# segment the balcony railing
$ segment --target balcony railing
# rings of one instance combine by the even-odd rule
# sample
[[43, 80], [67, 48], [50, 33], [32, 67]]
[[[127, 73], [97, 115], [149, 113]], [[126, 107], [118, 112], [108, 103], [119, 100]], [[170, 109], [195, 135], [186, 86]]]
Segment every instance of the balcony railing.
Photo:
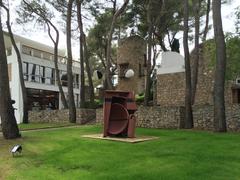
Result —
[[[24, 45], [22, 45], [22, 53], [26, 55], [31, 56], [38, 58], [40, 58], [46, 60], [53, 61], [54, 59], [54, 54], [44, 51], [40, 50]], [[67, 64], [67, 58], [62, 56], [58, 56], [58, 63], [65, 64]], [[80, 62], [75, 60], [73, 60], [73, 67], [80, 67]]]

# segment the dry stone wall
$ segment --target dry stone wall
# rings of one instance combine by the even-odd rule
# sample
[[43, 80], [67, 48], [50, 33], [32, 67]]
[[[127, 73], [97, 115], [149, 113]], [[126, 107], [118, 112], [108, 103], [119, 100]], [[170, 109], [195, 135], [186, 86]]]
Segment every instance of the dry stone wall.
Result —
[[[193, 114], [194, 122], [194, 126], [196, 129], [209, 130], [213, 130], [214, 111], [213, 106], [209, 105], [207, 106], [197, 106], [193, 107]], [[227, 106], [226, 109], [226, 116], [227, 130], [231, 132], [240, 132], [240, 105], [234, 105], [230, 106]]]
[[[32, 123], [36, 122], [43, 123], [65, 123], [69, 122], [68, 117], [69, 111], [67, 110], [44, 110], [40, 111], [30, 111], [29, 114], [29, 122]], [[91, 122], [96, 120], [96, 110], [94, 109], [77, 109], [77, 118], [76, 123], [79, 124], [84, 124], [88, 122]]]
[[[158, 106], [153, 106], [149, 107], [139, 106], [137, 111], [135, 115], [136, 115], [137, 119], [137, 127], [152, 128], [174, 128], [174, 129], [178, 128], [180, 122], [183, 118], [183, 114], [184, 110], [182, 107], [175, 107], [167, 108], [165, 107], [161, 108]], [[103, 124], [103, 110], [101, 109], [97, 109], [96, 114], [96, 122], [99, 124]]]
[[163, 106], [184, 106], [185, 88], [185, 74], [183, 71], [182, 73], [178, 73], [166, 74], [157, 75], [157, 104]]
[[[157, 128], [176, 129], [179, 127], [179, 123], [184, 120], [184, 107], [159, 107], [161, 106], [146, 107], [140, 106], [136, 112], [137, 122], [137, 127], [152, 128]], [[193, 107], [194, 128], [204, 130], [213, 130], [213, 125], [214, 113], [212, 105], [199, 105]], [[240, 132], [240, 105], [234, 105], [232, 106], [227, 106], [226, 109], [227, 128], [229, 132]], [[96, 109], [96, 122], [99, 124], [103, 124], [103, 109]]]

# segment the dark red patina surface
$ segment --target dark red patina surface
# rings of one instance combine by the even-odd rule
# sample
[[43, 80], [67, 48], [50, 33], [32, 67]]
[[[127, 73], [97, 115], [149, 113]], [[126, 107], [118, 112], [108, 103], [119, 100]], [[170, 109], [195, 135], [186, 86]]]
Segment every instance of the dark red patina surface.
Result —
[[133, 92], [123, 91], [112, 91], [108, 90], [106, 91], [105, 91], [104, 112], [104, 137], [109, 136], [119, 136], [128, 137], [132, 138], [135, 137], [135, 127], [136, 119], [134, 115], [134, 114], [137, 109]]

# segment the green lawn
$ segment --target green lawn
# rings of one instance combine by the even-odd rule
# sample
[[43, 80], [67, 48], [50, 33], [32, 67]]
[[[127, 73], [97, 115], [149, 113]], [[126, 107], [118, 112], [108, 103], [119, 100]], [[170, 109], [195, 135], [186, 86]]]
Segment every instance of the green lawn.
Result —
[[47, 128], [61, 127], [70, 126], [74, 126], [77, 124], [71, 123], [31, 123], [25, 124], [21, 123], [23, 124], [19, 124], [19, 129], [22, 130], [40, 129]]
[[[134, 144], [100, 140], [81, 138], [81, 135], [101, 132], [101, 128], [97, 126], [83, 126], [79, 127], [51, 130], [47, 130], [35, 132], [22, 132], [23, 138], [16, 141], [7, 141], [0, 138], [0, 179], [11, 179], [28, 180], [37, 179], [41, 180], [50, 179], [59, 180], [63, 179], [70, 180], [92, 180], [96, 179], [105, 180], [111, 179], [116, 180], [122, 180], [131, 179], [135, 180], [168, 179], [178, 180], [179, 179], [184, 179], [188, 180], [197, 179], [235, 180], [240, 179], [240, 134], [216, 134], [208, 132], [187, 131], [175, 130], [138, 129], [136, 134], [143, 135], [159, 136], [158, 140]], [[12, 158], [9, 152], [10, 147], [17, 143], [23, 144], [23, 153], [22, 157]]]

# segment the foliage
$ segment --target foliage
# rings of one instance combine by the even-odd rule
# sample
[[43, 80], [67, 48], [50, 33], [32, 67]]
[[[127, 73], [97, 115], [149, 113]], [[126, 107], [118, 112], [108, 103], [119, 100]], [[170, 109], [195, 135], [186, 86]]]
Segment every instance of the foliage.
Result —
[[102, 107], [104, 102], [102, 99], [95, 99], [95, 103], [97, 107]]
[[139, 104], [143, 103], [144, 101], [145, 94], [143, 93], [139, 94], [138, 93], [135, 97], [136, 103]]
[[[239, 141], [240, 135], [231, 133], [224, 134], [198, 131], [162, 130], [137, 128], [137, 136], [156, 136], [160, 139], [141, 143], [132, 144], [101, 140], [95, 140], [81, 137], [81, 135], [98, 133], [102, 132], [102, 128], [95, 126], [84, 126], [77, 128], [67, 128], [56, 130], [48, 130], [33, 132], [23, 132], [23, 139], [16, 140], [12, 141], [0, 140], [0, 179], [22, 179], [26, 180], [35, 179], [81, 179], [88, 180], [102, 179], [117, 180], [123, 179], [127, 180], [142, 179], [154, 180], [165, 179], [172, 179], [176, 180], [189, 179], [199, 180], [206, 179], [210, 180], [223, 179], [239, 179], [240, 175], [239, 167], [240, 168], [239, 153], [240, 145]], [[23, 150], [23, 155], [18, 158], [12, 158], [9, 149], [16, 144], [22, 144]]]
[[[240, 70], [239, 72], [240, 66], [240, 60], [239, 62], [240, 56], [240, 38], [239, 36], [229, 35], [226, 39], [227, 60], [226, 73], [225, 80], [235, 80], [235, 78], [240, 76]], [[209, 65], [210, 69], [214, 69], [216, 61], [216, 55], [215, 57], [216, 52], [216, 48], [214, 42], [214, 40], [208, 40], [204, 45], [204, 51], [205, 57], [210, 57]]]
[[236, 8], [235, 14], [236, 18], [235, 22], [236, 32], [238, 34], [240, 34], [240, 6]]
[[89, 102], [91, 101], [86, 101], [84, 105], [84, 108], [88, 108], [93, 109], [99, 108], [103, 106], [103, 100], [99, 99], [95, 99], [93, 103]]

